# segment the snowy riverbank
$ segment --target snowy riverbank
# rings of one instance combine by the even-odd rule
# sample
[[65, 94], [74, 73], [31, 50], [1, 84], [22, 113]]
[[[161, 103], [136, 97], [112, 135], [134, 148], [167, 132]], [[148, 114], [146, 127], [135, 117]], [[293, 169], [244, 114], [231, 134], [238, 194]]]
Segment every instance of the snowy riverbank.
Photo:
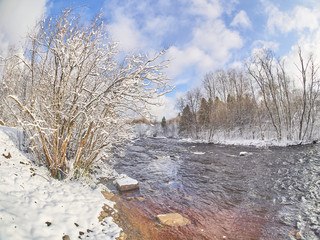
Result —
[[101, 193], [102, 186], [91, 187], [86, 184], [79, 182], [73, 182], [69, 180], [59, 181], [51, 178], [48, 171], [43, 167], [39, 167], [32, 165], [31, 161], [21, 152], [17, 148], [13, 142], [4, 131], [0, 129], [0, 233], [0, 239], [12, 240], [17, 239], [63, 239], [63, 236], [67, 235], [72, 239], [116, 239], [120, 234], [120, 228], [113, 222], [111, 217], [105, 217], [101, 223], [98, 218], [104, 204], [113, 207], [113, 202], [106, 200]]
[[210, 142], [206, 140], [202, 139], [194, 140], [196, 139], [186, 138], [181, 138], [180, 140], [181, 142], [198, 143], [206, 143], [219, 144], [226, 145], [247, 146], [251, 146], [259, 148], [274, 146], [279, 147], [283, 147], [297, 145], [303, 145], [313, 143], [310, 141], [286, 141], [278, 141], [274, 139], [265, 140], [255, 139], [245, 139], [241, 138], [227, 139], [215, 139]]
[[208, 137], [208, 132], [203, 132], [198, 134], [197, 138], [193, 135], [194, 136], [184, 137], [179, 134], [179, 128], [177, 122], [173, 122], [169, 123], [166, 129], [162, 128], [160, 123], [156, 124], [148, 124], [139, 122], [135, 124], [134, 129], [134, 135], [135, 139], [144, 138], [170, 138], [179, 139], [183, 142], [198, 143], [208, 143], [228, 145], [244, 146], [265, 147], [273, 146], [282, 147], [290, 146], [295, 145], [303, 145], [312, 143], [314, 139], [316, 141], [320, 139], [320, 135], [315, 135], [313, 140], [290, 140], [285, 139], [280, 141], [275, 138], [276, 134], [274, 131], [270, 130], [265, 132], [264, 140], [263, 141], [257, 131], [254, 135], [249, 131], [239, 131], [239, 129], [232, 131], [228, 132], [222, 131], [217, 130], [211, 138]]

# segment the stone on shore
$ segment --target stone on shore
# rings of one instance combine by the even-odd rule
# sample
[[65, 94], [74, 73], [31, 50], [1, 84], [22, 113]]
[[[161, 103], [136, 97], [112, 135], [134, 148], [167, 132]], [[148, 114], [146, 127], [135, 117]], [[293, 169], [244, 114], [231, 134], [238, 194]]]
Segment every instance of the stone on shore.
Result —
[[119, 237], [115, 239], [118, 240], [126, 240], [127, 238], [127, 234], [123, 232], [121, 232]]
[[189, 220], [178, 213], [172, 213], [168, 214], [163, 214], [157, 215], [157, 219], [161, 222], [159, 223], [170, 226], [184, 226], [190, 224], [190, 222]]
[[116, 178], [115, 183], [117, 187], [121, 192], [134, 190], [139, 189], [139, 182], [136, 180], [132, 178], [125, 176], [127, 177], [117, 179]]
[[67, 235], [65, 235], [61, 238], [64, 240], [70, 240], [70, 237]]
[[102, 193], [104, 197], [108, 200], [113, 201], [115, 195], [111, 192], [107, 191], [103, 191], [100, 193]]

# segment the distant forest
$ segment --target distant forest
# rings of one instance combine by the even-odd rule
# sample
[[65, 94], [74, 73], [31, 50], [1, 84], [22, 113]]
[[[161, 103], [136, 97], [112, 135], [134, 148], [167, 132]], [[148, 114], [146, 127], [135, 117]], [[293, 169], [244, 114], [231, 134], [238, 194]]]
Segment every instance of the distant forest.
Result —
[[161, 122], [151, 122], [144, 119], [134, 121], [140, 125], [136, 129], [137, 136], [160, 136], [190, 138], [212, 142], [221, 140], [244, 139], [252, 140], [303, 141], [311, 141], [319, 139], [319, 117], [320, 105], [319, 92], [320, 88], [319, 75], [319, 66], [312, 54], [305, 56], [299, 48], [297, 54], [298, 62], [293, 65], [294, 69], [288, 67], [285, 60], [278, 60], [270, 50], [262, 50], [256, 53], [251, 59], [247, 61], [243, 69], [222, 69], [208, 73], [203, 77], [202, 85], [189, 91], [177, 99], [176, 104], [180, 113], [176, 118], [168, 120], [163, 118]]
[[211, 142], [217, 135], [228, 139], [235, 137], [247, 139], [275, 139], [279, 141], [292, 140], [310, 140], [318, 138], [319, 92], [319, 66], [312, 55], [305, 58], [300, 48], [297, 53], [299, 62], [294, 65], [299, 75], [293, 75], [289, 70], [284, 60], [277, 60], [271, 51], [265, 50], [259, 52], [247, 62], [242, 70], [230, 69], [207, 73], [203, 78], [202, 86], [191, 90], [177, 100], [177, 105], [181, 112], [181, 118], [179, 122], [179, 135], [183, 137], [190, 137], [196, 139], [204, 139]]

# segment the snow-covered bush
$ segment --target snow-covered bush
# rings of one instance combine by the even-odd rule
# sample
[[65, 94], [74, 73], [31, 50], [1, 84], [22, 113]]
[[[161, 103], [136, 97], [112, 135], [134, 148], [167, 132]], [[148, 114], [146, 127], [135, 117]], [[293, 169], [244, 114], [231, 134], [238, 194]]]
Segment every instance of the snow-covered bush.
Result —
[[53, 177], [60, 177], [66, 173], [72, 168], [80, 167], [86, 169], [101, 157], [102, 153], [111, 150], [114, 145], [119, 145], [130, 137], [130, 127], [128, 119], [131, 113], [145, 114], [146, 105], [151, 104], [153, 99], [171, 90], [169, 83], [162, 71], [167, 62], [160, 62], [163, 51], [151, 59], [144, 55], [125, 56], [117, 50], [117, 44], [110, 40], [100, 14], [88, 24], [82, 24], [80, 16], [70, 9], [65, 9], [57, 17], [42, 19], [28, 37], [28, 44], [23, 57], [19, 56], [10, 57], [10, 71], [16, 74], [3, 73], [4, 94], [10, 99], [8, 106], [17, 118], [17, 122], [22, 126], [29, 138], [32, 150], [38, 163], [46, 165], [50, 170]]

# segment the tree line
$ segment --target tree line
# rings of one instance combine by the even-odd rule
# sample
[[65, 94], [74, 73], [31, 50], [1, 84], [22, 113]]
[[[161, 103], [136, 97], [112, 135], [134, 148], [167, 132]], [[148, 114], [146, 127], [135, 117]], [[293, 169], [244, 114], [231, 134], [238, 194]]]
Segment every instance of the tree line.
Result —
[[236, 137], [251, 139], [275, 139], [279, 141], [286, 140], [311, 140], [317, 138], [318, 131], [316, 127], [318, 123], [317, 119], [319, 112], [319, 67], [312, 54], [305, 57], [300, 47], [297, 52], [298, 62], [294, 64], [294, 72], [288, 65], [284, 59], [280, 60], [275, 57], [273, 52], [265, 49], [258, 52], [250, 58], [242, 69], [233, 69], [219, 70], [207, 73], [203, 78], [202, 85], [189, 91], [183, 96], [177, 99], [177, 105], [181, 113], [181, 118], [179, 126], [179, 132], [181, 136], [211, 141], [217, 137], [226, 139]]

